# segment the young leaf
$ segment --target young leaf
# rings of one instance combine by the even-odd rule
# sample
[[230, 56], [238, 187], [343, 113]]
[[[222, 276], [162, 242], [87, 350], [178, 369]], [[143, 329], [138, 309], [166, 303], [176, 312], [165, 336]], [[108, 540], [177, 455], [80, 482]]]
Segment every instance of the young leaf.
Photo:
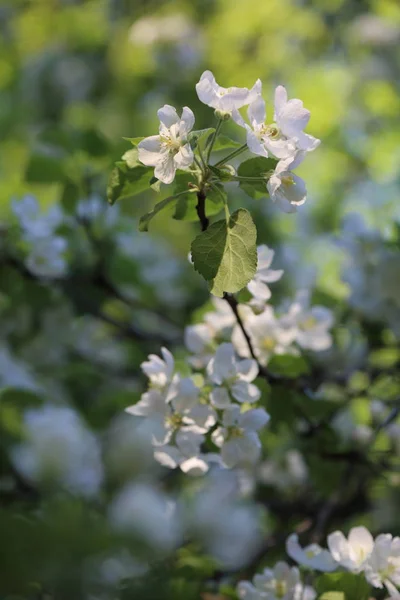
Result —
[[233, 140], [227, 136], [223, 135], [219, 135], [216, 140], [213, 147], [213, 151], [220, 151], [230, 149], [234, 149], [238, 148], [242, 146], [242, 143], [239, 142], [235, 140]]
[[135, 147], [145, 138], [143, 137], [139, 137], [129, 138], [125, 137], [124, 140], [128, 141]]
[[[345, 572], [339, 572], [321, 575], [316, 581], [315, 584], [316, 591], [320, 594], [327, 600], [342, 600], [343, 597], [346, 600], [353, 600], [353, 598], [359, 600], [366, 600], [369, 598], [370, 587], [363, 575], [359, 575]], [[334, 593], [341, 593], [342, 597], [329, 596], [328, 594], [332, 594]]]
[[[110, 176], [107, 191], [107, 198], [109, 203], [113, 204], [121, 198], [132, 197], [144, 191], [150, 187], [153, 174], [153, 168], [144, 166], [136, 161], [135, 154], [130, 154], [128, 158], [129, 165], [126, 161], [121, 161], [117, 162]], [[127, 152], [137, 153], [137, 150], [133, 149]]]
[[139, 223], [139, 231], [144, 232], [148, 231], [148, 225], [154, 216], [168, 206], [172, 202], [177, 199], [177, 195], [172, 195], [162, 200], [156, 204], [152, 210], [141, 217]]
[[[275, 167], [278, 161], [272, 158], [256, 157], [257, 158], [252, 158], [245, 161], [238, 167], [237, 175], [241, 177], [247, 177], [258, 178], [266, 176], [267, 173], [275, 170]], [[266, 197], [268, 194], [266, 186], [266, 181], [240, 181], [240, 186], [247, 194], [253, 198], [258, 199]]]
[[218, 221], [196, 237], [191, 246], [192, 256], [195, 269], [211, 284], [211, 293], [222, 298], [224, 292], [234, 293], [243, 288], [254, 276], [257, 267], [256, 228], [249, 212], [244, 209], [239, 209], [230, 217], [229, 221], [223, 220]]
[[195, 149], [198, 145], [203, 149], [207, 144], [211, 138], [211, 136], [215, 131], [214, 127], [201, 130], [193, 131], [189, 134], [188, 139], [191, 145], [192, 149]]

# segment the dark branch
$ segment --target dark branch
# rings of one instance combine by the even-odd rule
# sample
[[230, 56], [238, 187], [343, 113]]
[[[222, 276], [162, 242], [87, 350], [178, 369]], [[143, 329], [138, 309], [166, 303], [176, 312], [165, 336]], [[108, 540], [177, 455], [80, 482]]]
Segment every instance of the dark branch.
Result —
[[205, 191], [201, 189], [197, 194], [198, 202], [196, 206], [196, 209], [201, 226], [202, 231], [207, 230], [209, 224], [209, 220], [206, 215], [205, 206], [206, 200], [206, 196]]

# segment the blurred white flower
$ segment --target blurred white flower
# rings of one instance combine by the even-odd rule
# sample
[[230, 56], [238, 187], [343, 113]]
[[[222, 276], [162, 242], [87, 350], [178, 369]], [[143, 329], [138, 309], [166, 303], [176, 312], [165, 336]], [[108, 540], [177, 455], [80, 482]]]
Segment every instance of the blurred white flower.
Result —
[[212, 405], [219, 409], [228, 407], [231, 403], [231, 396], [236, 400], [241, 403], [245, 402], [252, 403], [257, 401], [260, 397], [261, 393], [257, 386], [251, 383], [258, 376], [258, 367], [256, 361], [252, 359], [237, 360], [233, 345], [228, 343], [223, 343], [217, 349], [215, 355], [210, 361], [207, 367], [207, 374], [211, 382], [216, 386], [210, 393], [210, 398]]
[[174, 501], [153, 485], [142, 483], [131, 483], [124, 487], [113, 500], [111, 504], [109, 514], [112, 525], [118, 530], [126, 534], [131, 534], [139, 538], [154, 550], [171, 551], [175, 548], [181, 539], [181, 528]]
[[322, 548], [317, 544], [311, 544], [303, 548], [299, 545], [297, 533], [289, 536], [286, 542], [286, 549], [288, 554], [293, 560], [302, 565], [311, 569], [318, 570], [324, 572], [331, 572], [335, 570], [338, 565], [333, 559], [329, 551]]
[[300, 581], [300, 574], [298, 568], [290, 566], [286, 563], [282, 561], [275, 564], [273, 569], [265, 568], [262, 574], [256, 574], [253, 579], [253, 583], [246, 581], [240, 581], [237, 587], [237, 591], [238, 595], [241, 600], [293, 600], [296, 598], [301, 598], [301, 594], [303, 587]]
[[276, 282], [283, 276], [283, 270], [278, 270], [270, 269], [274, 256], [274, 251], [265, 245], [260, 245], [257, 249], [258, 258], [257, 271], [255, 277], [248, 283], [247, 288], [252, 295], [257, 305], [261, 303], [264, 303], [271, 298], [271, 292], [267, 284]]
[[374, 541], [370, 532], [363, 526], [351, 528], [347, 540], [341, 531], [336, 531], [329, 535], [327, 539], [328, 547], [333, 558], [342, 566], [352, 572], [357, 573], [362, 570], [366, 560], [370, 557], [374, 546]]
[[304, 459], [299, 451], [294, 449], [286, 452], [281, 456], [274, 457], [273, 455], [260, 464], [258, 471], [258, 478], [262, 483], [274, 486], [279, 490], [286, 491], [294, 488], [298, 488], [306, 483], [308, 476], [308, 469]]
[[190, 38], [196, 31], [193, 24], [185, 14], [181, 13], [176, 13], [163, 16], [148, 16], [137, 19], [130, 28], [129, 35], [129, 39], [132, 43], [145, 46], [151, 46], [155, 44], [168, 42], [175, 43]]
[[159, 135], [151, 136], [144, 139], [138, 144], [138, 158], [145, 166], [155, 166], [154, 176], [165, 184], [169, 184], [173, 181], [177, 169], [187, 170], [194, 161], [193, 152], [188, 142], [187, 137], [194, 125], [195, 120], [194, 115], [190, 108], [184, 106], [181, 118], [178, 115], [175, 108], [169, 105], [166, 105], [157, 111], [160, 122]]
[[199, 82], [196, 85], [197, 94], [201, 102], [213, 108], [226, 113], [232, 113], [233, 110], [240, 108], [253, 102], [261, 92], [262, 85], [259, 78], [251, 89], [234, 87], [224, 88], [218, 85], [212, 72], [208, 70], [202, 74]]
[[207, 550], [227, 569], [236, 569], [248, 562], [256, 551], [260, 540], [259, 512], [256, 506], [244, 504], [238, 493], [237, 481], [233, 473], [219, 470], [206, 477], [203, 489], [197, 491], [192, 504], [188, 505], [186, 519], [188, 530], [195, 539], [203, 543]]
[[37, 238], [32, 244], [30, 251], [25, 261], [26, 267], [35, 275], [42, 277], [48, 277], [55, 278], [64, 276], [67, 271], [68, 265], [65, 259], [64, 255], [67, 249], [68, 244], [66, 239], [58, 236], [52, 237]]
[[[277, 318], [272, 307], [267, 305], [262, 313], [256, 315], [247, 307], [240, 308], [243, 305], [239, 305], [240, 312], [244, 325], [252, 343], [253, 348], [258, 360], [262, 365], [266, 365], [273, 355], [278, 354], [288, 354], [294, 352], [293, 343], [297, 334], [297, 329], [294, 325], [286, 326], [282, 319]], [[232, 342], [240, 356], [250, 356], [248, 345], [240, 326], [235, 326], [232, 336]]]
[[24, 413], [24, 422], [26, 441], [12, 449], [11, 456], [16, 468], [28, 479], [36, 483], [43, 481], [54, 481], [66, 487], [69, 491], [86, 496], [93, 496], [98, 493], [103, 479], [103, 470], [100, 447], [95, 436], [85, 427], [77, 413], [70, 408], [47, 405], [40, 408], [30, 409]]
[[373, 549], [363, 567], [366, 579], [374, 588], [381, 588], [385, 587], [392, 596], [399, 593], [397, 588], [400, 587], [400, 537], [394, 537], [390, 534], [381, 534], [375, 539]]
[[212, 439], [216, 446], [221, 448], [221, 457], [225, 465], [229, 468], [250, 464], [254, 464], [259, 458], [261, 451], [261, 444], [257, 432], [267, 424], [270, 418], [268, 414], [263, 408], [253, 409], [241, 413], [239, 405], [231, 405], [223, 411], [222, 427], [218, 427], [212, 434]]
[[329, 330], [333, 325], [334, 321], [332, 311], [322, 306], [316, 306], [310, 307], [310, 293], [307, 289], [297, 292], [295, 300], [289, 307], [282, 320], [288, 328], [294, 327], [296, 333], [295, 340], [301, 348], [316, 351], [320, 351], [327, 350], [332, 344], [332, 337]]
[[150, 354], [147, 361], [144, 361], [141, 365], [141, 369], [149, 379], [152, 386], [163, 390], [172, 380], [175, 366], [174, 357], [168, 349], [163, 347], [161, 351], [163, 359], [154, 354]]

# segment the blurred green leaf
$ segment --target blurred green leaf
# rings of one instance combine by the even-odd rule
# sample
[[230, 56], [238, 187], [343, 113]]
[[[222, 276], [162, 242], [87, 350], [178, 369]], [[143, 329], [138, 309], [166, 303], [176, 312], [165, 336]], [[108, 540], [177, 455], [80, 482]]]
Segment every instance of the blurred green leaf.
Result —
[[289, 355], [274, 355], [268, 365], [268, 369], [273, 374], [291, 378], [295, 378], [310, 372], [309, 366], [305, 359], [301, 356]]
[[[271, 158], [258, 157], [249, 159], [241, 163], [237, 171], [238, 176], [243, 177], [266, 177], [269, 172], [274, 171], [278, 161]], [[257, 182], [244, 181], [240, 183], [240, 187], [250, 196], [256, 199], [265, 198], [268, 194], [266, 185], [267, 181]]]

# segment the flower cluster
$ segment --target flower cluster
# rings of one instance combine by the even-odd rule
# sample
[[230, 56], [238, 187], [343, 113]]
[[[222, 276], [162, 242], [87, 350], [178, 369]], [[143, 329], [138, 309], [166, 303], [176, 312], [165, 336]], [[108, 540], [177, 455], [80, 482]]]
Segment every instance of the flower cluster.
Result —
[[[273, 306], [267, 303], [271, 296], [271, 292], [267, 284], [279, 280], [284, 271], [270, 268], [275, 253], [266, 246], [258, 246], [258, 267], [256, 275], [246, 286], [252, 297], [248, 302], [238, 304], [238, 311], [249, 338], [258, 361], [265, 366], [274, 355], [289, 354], [298, 354], [300, 349], [318, 352], [328, 349], [333, 342], [329, 331], [333, 324], [333, 316], [330, 310], [321, 306], [310, 306], [310, 293], [304, 289], [298, 292], [293, 302], [285, 302], [276, 312]], [[215, 311], [206, 313], [203, 322], [186, 328], [185, 340], [188, 350], [193, 353], [192, 363], [198, 365], [209, 359], [219, 340], [230, 340], [240, 356], [250, 357], [249, 345], [233, 313], [226, 302], [213, 298]]]
[[374, 539], [369, 531], [363, 526], [351, 528], [347, 539], [341, 531], [336, 531], [329, 535], [327, 539], [329, 551], [316, 544], [301, 548], [296, 534], [291, 535], [287, 541], [287, 551], [290, 557], [301, 565], [324, 572], [329, 572], [341, 567], [350, 572], [356, 574], [363, 573], [367, 582], [375, 588], [381, 588], [385, 586], [390, 595], [397, 597], [400, 584], [400, 537], [394, 537], [390, 534], [380, 534]]
[[[246, 131], [246, 148], [254, 155], [274, 158], [276, 165], [272, 172], [261, 174], [261, 178], [265, 179], [266, 191], [284, 212], [293, 212], [306, 201], [306, 187], [304, 181], [292, 171], [301, 164], [307, 153], [315, 149], [319, 144], [319, 140], [304, 132], [310, 118], [310, 113], [299, 99], [288, 100], [287, 90], [282, 86], [278, 86], [275, 91], [274, 113], [272, 122], [266, 121], [266, 107], [262, 95], [262, 83], [258, 79], [251, 89], [236, 87], [224, 88], [217, 83], [211, 71], [205, 71], [196, 86], [197, 94], [201, 102], [215, 109], [215, 115], [221, 122], [230, 118]], [[178, 170], [195, 170], [198, 163], [193, 151], [191, 134], [195, 121], [194, 114], [190, 108], [184, 107], [180, 117], [175, 108], [165, 104], [158, 112], [160, 123], [159, 134], [145, 138], [138, 143], [138, 158], [143, 165], [155, 167], [154, 176], [160, 181], [166, 184], [172, 183]], [[244, 120], [239, 110], [248, 106], [247, 114], [249, 123]]]
[[[269, 417], [264, 408], [249, 408], [260, 399], [260, 390], [252, 383], [259, 373], [257, 363], [251, 359], [238, 359], [231, 343], [223, 343], [217, 349], [204, 370], [189, 377], [183, 377], [176, 371], [174, 358], [166, 348], [162, 348], [162, 358], [152, 354], [142, 365], [142, 369], [149, 379], [149, 388], [138, 403], [126, 409], [128, 413], [146, 418], [143, 425], [152, 433], [155, 460], [170, 468], [180, 467], [183, 472], [194, 474], [206, 472], [212, 462], [228, 468], [255, 462], [260, 454], [261, 446], [257, 432], [267, 424]], [[201, 451], [208, 435], [220, 453], [205, 453]]]

